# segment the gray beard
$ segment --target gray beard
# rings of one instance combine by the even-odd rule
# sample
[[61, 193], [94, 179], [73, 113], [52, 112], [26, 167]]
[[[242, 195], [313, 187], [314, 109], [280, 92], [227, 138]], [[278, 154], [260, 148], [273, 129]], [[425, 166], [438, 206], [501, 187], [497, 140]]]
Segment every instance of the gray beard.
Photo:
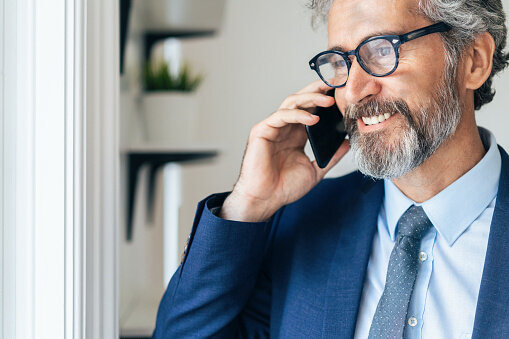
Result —
[[[392, 179], [401, 177], [420, 165], [434, 153], [445, 140], [455, 132], [461, 117], [461, 111], [455, 79], [455, 70], [449, 70], [444, 71], [444, 76], [435, 94], [421, 108], [414, 112], [410, 112], [407, 104], [402, 100], [390, 100], [380, 101], [372, 100], [364, 104], [353, 105], [348, 108], [345, 115], [345, 124], [350, 137], [351, 151], [361, 172], [374, 178], [385, 179]], [[399, 113], [405, 118], [405, 124], [401, 129], [393, 130], [383, 130], [362, 134], [358, 131], [357, 118], [364, 116], [375, 116], [386, 112]], [[396, 138], [392, 134], [398, 133]], [[395, 139], [388, 143], [390, 139]]]

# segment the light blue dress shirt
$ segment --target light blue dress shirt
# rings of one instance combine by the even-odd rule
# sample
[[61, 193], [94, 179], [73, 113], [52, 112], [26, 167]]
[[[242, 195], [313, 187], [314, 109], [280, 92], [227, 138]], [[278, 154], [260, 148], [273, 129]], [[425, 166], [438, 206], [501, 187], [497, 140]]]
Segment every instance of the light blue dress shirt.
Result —
[[488, 151], [477, 165], [442, 191], [424, 203], [418, 204], [407, 197], [389, 180], [385, 180], [385, 195], [378, 218], [378, 230], [374, 237], [372, 250], [368, 265], [356, 327], [355, 339], [367, 339], [372, 319], [384, 288], [389, 258], [394, 245], [397, 232], [397, 223], [402, 214], [413, 204], [422, 206], [434, 227], [422, 239], [419, 259], [421, 264], [408, 310], [408, 325], [404, 335], [406, 339], [422, 338], [439, 339], [460, 339], [471, 338], [492, 217], [495, 205], [501, 168], [501, 158], [494, 135], [486, 129], [479, 128], [483, 144]]

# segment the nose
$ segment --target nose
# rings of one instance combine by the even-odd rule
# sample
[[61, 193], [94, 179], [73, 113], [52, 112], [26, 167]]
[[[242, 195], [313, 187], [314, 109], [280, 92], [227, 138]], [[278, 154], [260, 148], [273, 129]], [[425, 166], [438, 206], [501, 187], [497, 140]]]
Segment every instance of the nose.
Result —
[[344, 88], [345, 92], [345, 98], [348, 105], [356, 104], [375, 96], [381, 91], [381, 85], [377, 79], [377, 78], [367, 73], [360, 65], [356, 57], [352, 56], [352, 61], [347, 82]]

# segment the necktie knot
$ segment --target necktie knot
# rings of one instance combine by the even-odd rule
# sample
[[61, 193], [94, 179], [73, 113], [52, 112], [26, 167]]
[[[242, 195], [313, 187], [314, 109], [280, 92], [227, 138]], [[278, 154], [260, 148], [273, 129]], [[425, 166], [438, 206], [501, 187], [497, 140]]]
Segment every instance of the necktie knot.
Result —
[[421, 206], [412, 205], [401, 217], [398, 222], [398, 237], [406, 236], [414, 238], [419, 241], [430, 228], [431, 228], [432, 224]]

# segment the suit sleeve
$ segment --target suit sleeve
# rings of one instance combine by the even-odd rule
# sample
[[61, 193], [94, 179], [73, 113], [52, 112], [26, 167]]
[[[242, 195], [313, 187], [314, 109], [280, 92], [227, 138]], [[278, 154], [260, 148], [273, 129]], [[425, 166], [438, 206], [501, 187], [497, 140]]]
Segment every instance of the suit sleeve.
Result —
[[218, 338], [253, 337], [260, 338], [269, 336], [270, 291], [270, 276], [264, 264], [264, 258], [270, 242], [272, 226], [275, 218], [263, 223], [247, 223], [224, 220], [211, 213], [212, 208], [220, 206], [228, 194], [211, 195], [199, 203], [188, 245], [182, 262], [172, 278], [160, 304], [153, 338]]

